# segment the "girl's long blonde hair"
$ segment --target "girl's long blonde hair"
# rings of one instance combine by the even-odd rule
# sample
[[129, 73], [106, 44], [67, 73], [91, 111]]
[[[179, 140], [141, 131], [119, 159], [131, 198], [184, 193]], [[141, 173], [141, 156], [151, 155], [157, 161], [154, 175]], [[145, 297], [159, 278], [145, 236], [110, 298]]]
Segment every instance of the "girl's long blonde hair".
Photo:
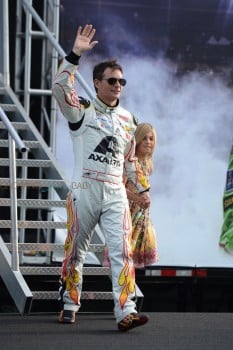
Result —
[[153, 159], [152, 161], [154, 151], [157, 144], [157, 136], [155, 128], [149, 123], [139, 123], [137, 127], [134, 134], [136, 141], [136, 149], [135, 153], [137, 157], [137, 147], [143, 139], [148, 132], [152, 132], [154, 140], [154, 145], [151, 152], [148, 156], [147, 159], [145, 159], [147, 171], [149, 172], [149, 175], [153, 170]]

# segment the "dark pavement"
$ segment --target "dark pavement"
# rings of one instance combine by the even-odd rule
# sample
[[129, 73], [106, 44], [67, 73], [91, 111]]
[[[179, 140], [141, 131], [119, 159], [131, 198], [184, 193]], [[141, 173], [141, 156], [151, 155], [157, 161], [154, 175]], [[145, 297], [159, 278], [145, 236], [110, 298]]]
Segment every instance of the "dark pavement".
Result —
[[0, 314], [0, 346], [1, 350], [37, 350], [41, 349], [56, 350], [72, 349], [79, 350], [95, 349], [108, 350], [176, 350], [232, 350], [233, 346], [233, 314], [229, 313], [148, 313], [150, 320], [148, 324], [142, 327], [136, 328], [126, 333], [122, 333], [118, 331], [112, 314], [108, 313], [104, 314], [83, 313], [79, 312], [76, 324], [59, 324], [57, 321], [57, 314], [36, 313], [25, 316], [21, 316], [17, 314], [4, 313]]

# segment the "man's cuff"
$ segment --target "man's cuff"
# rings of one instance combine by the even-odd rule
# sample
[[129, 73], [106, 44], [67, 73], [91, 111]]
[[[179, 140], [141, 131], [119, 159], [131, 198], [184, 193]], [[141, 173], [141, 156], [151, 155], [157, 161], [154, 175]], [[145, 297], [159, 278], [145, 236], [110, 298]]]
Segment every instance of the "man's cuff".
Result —
[[79, 63], [79, 59], [80, 61], [81, 56], [77, 55], [72, 51], [66, 56], [65, 55], [65, 59], [69, 62], [75, 65], [78, 65]]

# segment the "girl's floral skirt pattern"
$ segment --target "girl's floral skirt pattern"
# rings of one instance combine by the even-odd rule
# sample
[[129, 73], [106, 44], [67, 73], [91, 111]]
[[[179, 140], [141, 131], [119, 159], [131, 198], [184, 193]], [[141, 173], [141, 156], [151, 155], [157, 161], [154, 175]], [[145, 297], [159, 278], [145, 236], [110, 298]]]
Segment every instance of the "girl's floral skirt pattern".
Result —
[[157, 244], [156, 233], [150, 218], [149, 209], [144, 209], [146, 210], [141, 209], [138, 205], [132, 202], [130, 206], [132, 221], [132, 228], [131, 245], [134, 263], [136, 268], [142, 268], [148, 265], [151, 265], [157, 262], [159, 259]]

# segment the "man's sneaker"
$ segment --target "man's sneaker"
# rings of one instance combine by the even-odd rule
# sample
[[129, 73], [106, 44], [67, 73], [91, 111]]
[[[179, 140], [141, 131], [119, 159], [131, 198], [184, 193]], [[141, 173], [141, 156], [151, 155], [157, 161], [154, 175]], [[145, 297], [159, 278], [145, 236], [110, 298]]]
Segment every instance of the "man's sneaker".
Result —
[[136, 327], [141, 326], [147, 323], [149, 319], [150, 318], [146, 315], [137, 313], [132, 313], [128, 315], [122, 320], [118, 323], [118, 330], [124, 332]]
[[75, 311], [67, 310], [62, 310], [60, 313], [59, 318], [59, 322], [62, 323], [75, 323]]

